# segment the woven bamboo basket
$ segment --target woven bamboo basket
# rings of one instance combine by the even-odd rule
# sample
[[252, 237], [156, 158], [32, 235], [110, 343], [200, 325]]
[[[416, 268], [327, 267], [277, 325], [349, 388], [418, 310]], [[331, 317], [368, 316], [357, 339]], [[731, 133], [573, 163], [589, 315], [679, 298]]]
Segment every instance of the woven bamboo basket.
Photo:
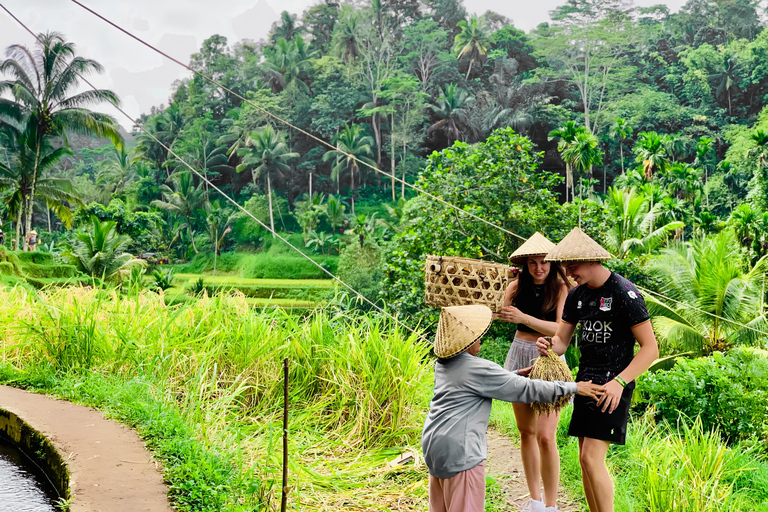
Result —
[[426, 257], [425, 276], [425, 302], [431, 306], [442, 307], [459, 305], [480, 304], [488, 306], [494, 313], [502, 308], [504, 294], [508, 283], [512, 277], [512, 272], [508, 265], [467, 258], [429, 255]]

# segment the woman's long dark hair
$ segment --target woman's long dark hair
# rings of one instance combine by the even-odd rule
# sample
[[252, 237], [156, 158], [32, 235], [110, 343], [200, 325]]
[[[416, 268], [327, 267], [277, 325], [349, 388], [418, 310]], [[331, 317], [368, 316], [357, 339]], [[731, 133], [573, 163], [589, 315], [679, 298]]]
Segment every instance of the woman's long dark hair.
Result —
[[[543, 285], [544, 298], [541, 311], [542, 317], [551, 311], [556, 309], [559, 297], [560, 283], [565, 283], [569, 290], [573, 287], [567, 278], [562, 265], [557, 262], [550, 262], [550, 271]], [[516, 299], [519, 294], [532, 294], [534, 285], [533, 278], [529, 271], [527, 258], [518, 277], [518, 285], [511, 298], [511, 304], [514, 305]]]

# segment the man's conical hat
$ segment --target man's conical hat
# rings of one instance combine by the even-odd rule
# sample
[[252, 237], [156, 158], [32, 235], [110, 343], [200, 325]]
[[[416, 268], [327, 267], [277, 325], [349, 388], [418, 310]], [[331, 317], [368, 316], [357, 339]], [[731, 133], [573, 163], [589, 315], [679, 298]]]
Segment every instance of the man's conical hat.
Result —
[[545, 261], [556, 262], [579, 261], [602, 261], [609, 260], [613, 257], [601, 246], [580, 229], [576, 227], [563, 238], [546, 256]]
[[525, 265], [527, 258], [531, 256], [546, 256], [551, 250], [555, 248], [555, 244], [546, 238], [545, 236], [538, 232], [536, 232], [530, 237], [518, 248], [509, 256], [510, 263], [520, 266]]
[[492, 312], [486, 305], [464, 305], [462, 306], [451, 306], [442, 308], [440, 315], [434, 346], [434, 353], [439, 358], [445, 359], [453, 357], [465, 351], [477, 341], [488, 329], [492, 320]]

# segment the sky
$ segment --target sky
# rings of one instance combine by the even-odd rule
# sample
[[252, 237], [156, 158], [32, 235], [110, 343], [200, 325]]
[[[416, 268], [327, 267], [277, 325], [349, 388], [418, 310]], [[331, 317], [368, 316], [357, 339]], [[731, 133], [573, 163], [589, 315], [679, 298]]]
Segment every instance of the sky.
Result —
[[[98, 61], [105, 69], [104, 74], [91, 77], [95, 86], [112, 90], [118, 94], [127, 113], [134, 117], [147, 112], [154, 105], [167, 104], [173, 81], [189, 76], [188, 71], [169, 61], [108, 25], [69, 0], [3, 0], [3, 4], [34, 32], [58, 31], [76, 45], [78, 54]], [[189, 56], [197, 51], [204, 40], [214, 34], [225, 35], [231, 44], [244, 38], [256, 40], [264, 38], [282, 10], [300, 14], [319, 0], [149, 0], [79, 0], [84, 4], [183, 62], [189, 63]], [[558, 0], [463, 0], [468, 12], [480, 14], [492, 10], [509, 18], [517, 28], [527, 31], [549, 19], [548, 12], [565, 2]], [[34, 45], [34, 38], [4, 12], [0, 11], [0, 50], [14, 44]], [[675, 12], [686, 0], [634, 0], [637, 6], [647, 6], [663, 3]], [[131, 122], [109, 107], [96, 109], [114, 115], [123, 126], [130, 128]]]

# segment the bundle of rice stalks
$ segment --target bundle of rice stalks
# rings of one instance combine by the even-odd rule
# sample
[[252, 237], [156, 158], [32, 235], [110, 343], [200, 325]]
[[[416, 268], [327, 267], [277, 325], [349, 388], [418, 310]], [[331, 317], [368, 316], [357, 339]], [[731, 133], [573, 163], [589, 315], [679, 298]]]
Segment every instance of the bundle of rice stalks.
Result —
[[[529, 375], [530, 379], [539, 379], [547, 381], [554, 381], [573, 382], [574, 380], [571, 371], [562, 359], [554, 353], [550, 345], [546, 356], [540, 356], [535, 362]], [[531, 404], [535, 413], [546, 415], [558, 411], [569, 403], [572, 395], [567, 395], [557, 399], [554, 403], [540, 403], [536, 402]]]

